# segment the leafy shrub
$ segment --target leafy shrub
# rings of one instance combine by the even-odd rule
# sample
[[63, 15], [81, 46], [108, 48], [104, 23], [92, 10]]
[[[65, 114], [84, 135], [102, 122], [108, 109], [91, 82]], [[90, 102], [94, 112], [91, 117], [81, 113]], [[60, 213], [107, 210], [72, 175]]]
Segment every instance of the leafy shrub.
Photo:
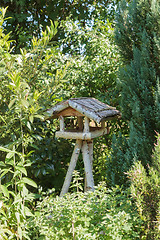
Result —
[[[37, 184], [46, 188], [54, 187], [59, 190], [62, 184], [62, 181], [65, 174], [65, 169], [71, 154], [69, 149], [70, 145], [63, 140], [61, 145], [59, 144], [60, 140], [56, 140], [54, 135], [57, 124], [56, 120], [53, 126], [53, 120], [44, 121], [44, 110], [52, 106], [56, 102], [61, 100], [60, 93], [62, 86], [62, 79], [63, 72], [55, 62], [58, 61], [58, 51], [56, 46], [51, 43], [51, 40], [57, 32], [56, 23], [51, 23], [50, 27], [47, 27], [46, 30], [41, 33], [41, 38], [34, 37], [30, 49], [20, 49], [20, 54], [12, 54], [12, 49], [11, 45], [12, 41], [9, 40], [10, 34], [5, 35], [5, 17], [6, 9], [0, 9], [0, 145], [8, 149], [13, 150], [13, 148], [17, 151], [29, 154], [28, 158], [32, 163], [32, 167], [28, 166], [26, 168], [28, 171], [28, 176], [36, 181]], [[6, 153], [0, 151], [0, 157], [1, 161], [5, 162]], [[68, 151], [63, 151], [68, 147]], [[66, 152], [64, 157], [62, 152]]]
[[48, 240], [55, 239], [83, 239], [87, 240], [100, 239], [125, 239], [129, 240], [138, 239], [141, 233], [141, 225], [142, 221], [140, 220], [132, 203], [131, 199], [129, 199], [127, 193], [122, 191], [119, 187], [109, 190], [102, 184], [96, 187], [94, 192], [88, 192], [84, 193], [80, 192], [70, 194], [70, 192], [63, 197], [46, 196], [40, 201], [37, 204], [35, 215], [29, 223], [28, 225], [31, 233], [31, 239], [44, 239]]
[[160, 233], [160, 174], [159, 176], [160, 168], [160, 135], [158, 135], [158, 139], [157, 144], [155, 147], [155, 152], [153, 158], [154, 164], [153, 168], [148, 166], [148, 174], [147, 172], [140, 162], [135, 163], [134, 167], [132, 169], [129, 174], [129, 175], [131, 182], [131, 190], [132, 196], [134, 199], [136, 203], [141, 219], [145, 222], [144, 226], [146, 239], [150, 240], [151, 239], [159, 239]]
[[[44, 109], [45, 103], [43, 105], [42, 92], [45, 99], [49, 88], [54, 86], [53, 79], [48, 78], [48, 86], [47, 83], [47, 65], [51, 59], [51, 54], [54, 50], [49, 51], [47, 46], [49, 41], [51, 40], [56, 32], [56, 29], [51, 22], [51, 27], [47, 27], [46, 31], [42, 32], [42, 36], [41, 39], [33, 38], [31, 50], [27, 51], [21, 49], [21, 54], [17, 55], [12, 54], [11, 51], [12, 51], [9, 39], [10, 35], [5, 35], [5, 31], [3, 27], [5, 20], [5, 15], [6, 9], [0, 7], [0, 114], [0, 178], [0, 239], [29, 239], [26, 223], [29, 217], [33, 215], [32, 210], [32, 206], [35, 195], [29, 190], [36, 188], [37, 184], [32, 179], [28, 177], [28, 170], [32, 164], [31, 157], [35, 149], [34, 144], [34, 140], [36, 137], [33, 132], [37, 125], [38, 120], [43, 119], [42, 110]], [[44, 86], [46, 87], [44, 92]]]

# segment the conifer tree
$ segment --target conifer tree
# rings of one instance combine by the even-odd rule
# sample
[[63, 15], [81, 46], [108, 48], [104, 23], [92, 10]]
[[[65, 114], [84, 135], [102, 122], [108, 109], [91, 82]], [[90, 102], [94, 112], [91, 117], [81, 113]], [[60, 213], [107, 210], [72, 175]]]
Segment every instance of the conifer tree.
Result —
[[[116, 37], [116, 42], [119, 47], [120, 53], [124, 63], [123, 69], [120, 70], [119, 79], [119, 85], [121, 89], [121, 109], [124, 120], [128, 121], [128, 129], [127, 144], [120, 146], [112, 153], [112, 157], [110, 160], [110, 172], [113, 165], [118, 167], [120, 159], [121, 165], [117, 170], [117, 179], [113, 182], [116, 184], [120, 184], [125, 182], [125, 177], [124, 172], [128, 171], [134, 161], [141, 161], [143, 165], [152, 164], [151, 156], [154, 148], [155, 136], [155, 131], [160, 131], [159, 118], [159, 87], [160, 63], [160, 17], [159, 13], [160, 7], [160, 0], [133, 0], [128, 4], [124, 1], [120, 6], [117, 14]], [[121, 151], [121, 158], [119, 159], [119, 151]]]

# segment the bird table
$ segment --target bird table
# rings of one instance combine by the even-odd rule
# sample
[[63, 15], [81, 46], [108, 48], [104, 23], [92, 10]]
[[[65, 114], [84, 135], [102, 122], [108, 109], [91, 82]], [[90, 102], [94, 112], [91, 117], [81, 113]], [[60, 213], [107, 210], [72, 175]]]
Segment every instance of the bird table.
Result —
[[[81, 150], [82, 153], [84, 164], [86, 183], [86, 190], [94, 191], [94, 181], [92, 169], [93, 157], [93, 139], [97, 137], [102, 136], [109, 133], [109, 130], [105, 123], [107, 121], [112, 119], [121, 117], [121, 113], [116, 109], [106, 104], [101, 102], [94, 98], [83, 97], [81, 98], [72, 98], [68, 100], [60, 102], [53, 107], [47, 111], [51, 118], [59, 118], [60, 126], [60, 130], [56, 132], [55, 136], [58, 138], [72, 139], [76, 139], [75, 145], [66, 176], [64, 182], [60, 195], [61, 196], [68, 192], [69, 187], [71, 182], [73, 172], [76, 166], [77, 161]], [[74, 118], [73, 125], [71, 129], [67, 129], [65, 125], [65, 118], [70, 117]]]

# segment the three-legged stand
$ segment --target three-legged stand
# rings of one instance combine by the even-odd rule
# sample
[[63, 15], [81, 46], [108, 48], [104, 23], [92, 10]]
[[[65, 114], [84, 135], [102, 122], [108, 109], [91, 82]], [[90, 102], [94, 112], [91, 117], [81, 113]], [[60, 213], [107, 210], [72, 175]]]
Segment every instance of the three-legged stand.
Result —
[[86, 180], [86, 184], [85, 189], [88, 190], [94, 191], [94, 182], [92, 169], [93, 155], [93, 140], [88, 140], [90, 141], [85, 140], [81, 140], [77, 139], [71, 159], [69, 167], [67, 172], [63, 186], [61, 191], [60, 196], [62, 196], [66, 193], [67, 193], [71, 182], [72, 176], [72, 174], [75, 169], [77, 161], [79, 156], [80, 150], [82, 150], [83, 159], [84, 163], [85, 172]]

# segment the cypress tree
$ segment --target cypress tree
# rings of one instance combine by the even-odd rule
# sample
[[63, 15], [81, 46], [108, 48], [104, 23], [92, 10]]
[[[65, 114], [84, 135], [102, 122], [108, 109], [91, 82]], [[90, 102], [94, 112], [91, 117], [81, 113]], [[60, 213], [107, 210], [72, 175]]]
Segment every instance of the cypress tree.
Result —
[[[160, 131], [159, 118], [160, 113], [159, 112], [160, 108], [159, 101], [160, 100], [159, 93], [160, 58], [160, 16], [159, 12], [160, 8], [160, 0], [132, 0], [128, 5], [127, 2], [123, 1], [120, 6], [117, 15], [117, 19], [115, 39], [120, 51], [121, 56], [124, 64], [120, 70], [119, 79], [119, 84], [121, 91], [121, 110], [123, 115], [123, 119], [128, 122], [128, 136], [126, 136], [126, 144], [120, 147], [120, 146], [113, 152], [109, 161], [110, 167], [110, 173], [113, 166], [119, 166], [119, 160], [120, 160], [121, 165], [118, 169], [117, 179], [114, 180], [114, 184], [124, 184], [126, 180], [124, 173], [128, 171], [134, 161], [141, 161], [146, 168], [147, 164], [152, 164], [151, 156], [154, 148], [155, 136], [155, 131]], [[119, 151], [121, 151], [121, 158], [119, 158]]]

